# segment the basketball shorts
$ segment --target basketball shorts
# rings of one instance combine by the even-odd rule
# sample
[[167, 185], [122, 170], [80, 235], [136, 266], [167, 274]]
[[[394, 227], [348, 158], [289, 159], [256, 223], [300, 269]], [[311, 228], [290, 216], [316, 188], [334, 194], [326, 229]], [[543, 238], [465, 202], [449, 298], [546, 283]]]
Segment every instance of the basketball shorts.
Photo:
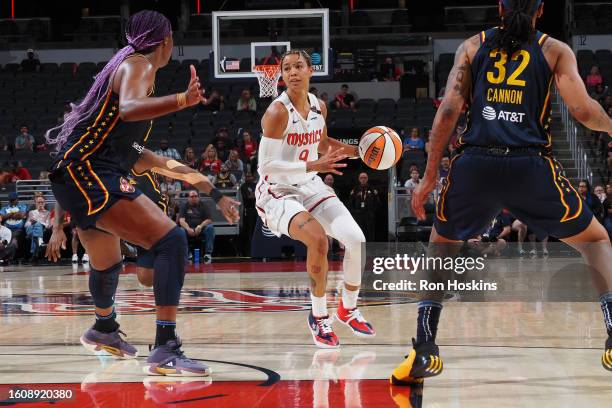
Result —
[[71, 214], [71, 219], [75, 221], [77, 226], [84, 230], [94, 227], [98, 219], [119, 200], [123, 198], [133, 200], [141, 194], [140, 190], [130, 183], [128, 176], [117, 169], [98, 165], [88, 160], [81, 162], [73, 162], [64, 167], [56, 168], [49, 176], [53, 193], [60, 205]]
[[511, 151], [506, 154], [491, 154], [491, 149], [476, 147], [466, 147], [452, 159], [448, 176], [445, 180], [436, 207], [435, 228], [440, 235], [448, 239], [459, 240], [466, 240], [482, 234], [504, 207], [515, 217], [527, 225], [540, 239], [549, 235], [562, 239], [578, 234], [585, 230], [592, 221], [593, 215], [565, 175], [560, 163], [536, 149], [526, 149], [516, 152]]
[[330, 206], [341, 204], [334, 191], [322, 181], [320, 177], [315, 175], [310, 181], [297, 185], [292, 185], [269, 183], [262, 179], [257, 184], [255, 193], [256, 201], [256, 209], [263, 222], [278, 238], [283, 234], [290, 237], [289, 228], [292, 219], [298, 214], [305, 211], [312, 213], [316, 217], [316, 212], [321, 211]]

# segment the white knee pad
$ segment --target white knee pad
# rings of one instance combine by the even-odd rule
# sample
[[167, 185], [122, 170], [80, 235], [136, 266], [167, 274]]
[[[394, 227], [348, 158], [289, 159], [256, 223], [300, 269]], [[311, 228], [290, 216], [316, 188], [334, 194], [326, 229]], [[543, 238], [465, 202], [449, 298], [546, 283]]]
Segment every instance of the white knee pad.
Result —
[[359, 286], [361, 282], [363, 260], [365, 253], [362, 249], [362, 245], [366, 242], [365, 237], [362, 231], [350, 213], [340, 201], [335, 205], [323, 208], [313, 216], [318, 220], [325, 230], [327, 234], [342, 243], [345, 247], [344, 260], [343, 259], [344, 281], [350, 285]]

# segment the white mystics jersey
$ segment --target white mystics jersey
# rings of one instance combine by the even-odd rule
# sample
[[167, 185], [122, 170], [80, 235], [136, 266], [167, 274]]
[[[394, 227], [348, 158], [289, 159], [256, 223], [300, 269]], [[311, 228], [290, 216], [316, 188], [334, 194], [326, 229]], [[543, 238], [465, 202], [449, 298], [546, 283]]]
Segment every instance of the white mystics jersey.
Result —
[[[325, 125], [325, 119], [321, 111], [318, 99], [314, 95], [309, 93], [308, 96], [311, 108], [306, 118], [302, 117], [292, 104], [285, 91], [272, 103], [281, 102], [285, 107], [289, 113], [287, 126], [284, 132], [282, 147], [278, 153], [278, 160], [293, 162], [301, 161], [313, 161], [318, 159], [318, 146], [322, 136]], [[270, 175], [264, 174], [258, 169], [259, 174], [261, 178], [268, 182], [286, 184], [300, 184], [312, 179], [316, 172], [305, 173], [300, 175]]]

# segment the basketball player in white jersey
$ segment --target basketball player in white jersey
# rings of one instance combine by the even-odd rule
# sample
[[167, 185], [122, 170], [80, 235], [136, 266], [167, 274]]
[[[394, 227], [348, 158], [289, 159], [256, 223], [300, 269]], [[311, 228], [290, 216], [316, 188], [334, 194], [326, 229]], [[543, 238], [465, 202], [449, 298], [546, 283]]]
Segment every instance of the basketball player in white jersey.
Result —
[[375, 335], [374, 329], [363, 317], [357, 307], [357, 302], [362, 272], [362, 244], [366, 241], [363, 233], [351, 215], [329, 186], [325, 185], [317, 173], [328, 172], [341, 175], [340, 169], [347, 165], [339, 162], [349, 157], [359, 157], [357, 147], [348, 145], [328, 137], [325, 120], [327, 113], [326, 105], [308, 92], [310, 79], [313, 73], [310, 56], [303, 50], [290, 50], [281, 59], [282, 78], [287, 86], [287, 91], [280, 95], [268, 108], [262, 119], [263, 134], [258, 153], [260, 179], [256, 189], [256, 208], [265, 225], [278, 236], [284, 234], [305, 244], [307, 248], [307, 269], [310, 277], [312, 307], [308, 322], [315, 344], [322, 348], [338, 348], [339, 342], [332, 328], [326, 301], [328, 235], [345, 245], [345, 254], [343, 263], [344, 285], [340, 302], [335, 316], [337, 320], [348, 326], [356, 336], [371, 337]]

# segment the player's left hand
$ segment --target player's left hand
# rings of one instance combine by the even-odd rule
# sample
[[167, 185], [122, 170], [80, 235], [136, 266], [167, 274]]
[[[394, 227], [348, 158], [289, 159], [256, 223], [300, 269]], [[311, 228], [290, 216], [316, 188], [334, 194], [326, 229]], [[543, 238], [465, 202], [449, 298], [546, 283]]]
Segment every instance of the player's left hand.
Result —
[[411, 204], [413, 212], [418, 220], [425, 220], [426, 216], [425, 212], [424, 205], [430, 193], [432, 192], [436, 185], [436, 180], [429, 178], [427, 180], [425, 177], [413, 191], [412, 200]]
[[234, 224], [238, 222], [240, 218], [238, 207], [240, 204], [240, 202], [226, 196], [224, 196], [217, 204], [220, 210], [228, 222]]
[[66, 249], [66, 245], [67, 239], [65, 234], [62, 228], [54, 228], [46, 249], [45, 256], [49, 261], [56, 262], [61, 258], [61, 250]]
[[193, 106], [204, 101], [204, 93], [201, 87], [200, 81], [195, 68], [194, 65], [190, 65], [190, 81], [187, 89], [185, 93], [186, 99], [187, 107]]

